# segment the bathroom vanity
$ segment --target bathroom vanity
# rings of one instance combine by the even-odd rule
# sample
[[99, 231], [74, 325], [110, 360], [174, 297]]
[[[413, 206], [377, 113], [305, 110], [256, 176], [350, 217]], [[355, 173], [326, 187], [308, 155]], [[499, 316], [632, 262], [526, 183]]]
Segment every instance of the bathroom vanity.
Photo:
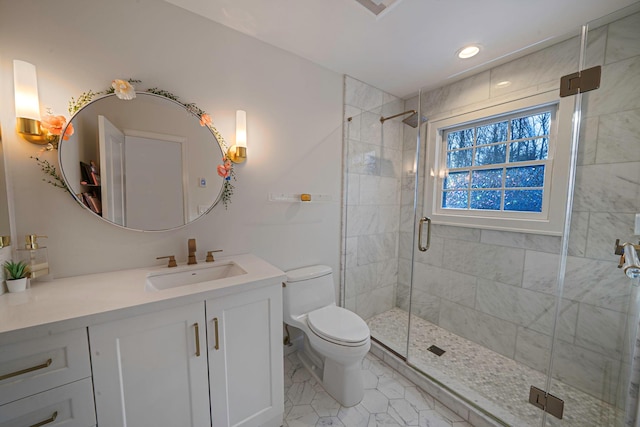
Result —
[[283, 413], [282, 321], [282, 283], [285, 277], [283, 272], [253, 255], [219, 258], [216, 262], [174, 268], [158, 267], [96, 274], [38, 283], [22, 294], [0, 295], [0, 425], [131, 426], [281, 426]]

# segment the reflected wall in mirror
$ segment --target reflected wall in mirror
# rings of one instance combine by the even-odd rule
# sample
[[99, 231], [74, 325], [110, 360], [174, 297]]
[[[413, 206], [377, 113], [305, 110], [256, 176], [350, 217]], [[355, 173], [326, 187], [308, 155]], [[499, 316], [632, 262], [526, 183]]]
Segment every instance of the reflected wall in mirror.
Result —
[[180, 103], [166, 97], [146, 92], [137, 92], [135, 99], [123, 100], [112, 94], [97, 98], [80, 109], [70, 120], [76, 132], [67, 140], [61, 141], [58, 148], [61, 173], [71, 193], [84, 208], [108, 222], [130, 229], [145, 231], [160, 231], [178, 228], [193, 221], [209, 211], [220, 199], [224, 182], [215, 169], [223, 157], [222, 149], [210, 128], [200, 124], [200, 119]]
[[[11, 236], [9, 213], [9, 208], [7, 192], [7, 185], [5, 171], [5, 162], [2, 144], [2, 131], [0, 125], [0, 236]], [[0, 284], [1, 286], [1, 279]]]

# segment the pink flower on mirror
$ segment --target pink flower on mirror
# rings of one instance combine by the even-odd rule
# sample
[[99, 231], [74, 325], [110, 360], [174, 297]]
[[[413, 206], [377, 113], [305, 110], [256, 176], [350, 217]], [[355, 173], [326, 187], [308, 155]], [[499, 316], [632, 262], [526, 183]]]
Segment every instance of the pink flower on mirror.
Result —
[[224, 165], [218, 165], [217, 168], [217, 172], [219, 176], [226, 179], [227, 178], [229, 173], [228, 169], [226, 169]]
[[224, 155], [222, 159], [224, 163], [217, 166], [217, 171], [218, 175], [225, 179], [227, 181], [231, 179], [232, 169], [232, 164], [230, 160], [225, 157]]
[[200, 118], [200, 125], [203, 126], [208, 126], [212, 124], [212, 120], [209, 114], [205, 113], [203, 113]]
[[[41, 118], [41, 128], [47, 132], [51, 135], [55, 135], [57, 136], [61, 135], [62, 130], [66, 123], [66, 118], [63, 116], [56, 116], [49, 114]], [[71, 133], [65, 132], [65, 136], [73, 134], [73, 129], [71, 129]]]
[[74, 128], [72, 123], [69, 123], [65, 130], [63, 137], [63, 140], [68, 140], [70, 136], [72, 136], [74, 133]]
[[136, 96], [135, 92], [135, 88], [128, 82], [124, 80], [118, 79], [112, 80], [112, 87], [116, 95], [119, 99], [128, 100], [134, 99]]

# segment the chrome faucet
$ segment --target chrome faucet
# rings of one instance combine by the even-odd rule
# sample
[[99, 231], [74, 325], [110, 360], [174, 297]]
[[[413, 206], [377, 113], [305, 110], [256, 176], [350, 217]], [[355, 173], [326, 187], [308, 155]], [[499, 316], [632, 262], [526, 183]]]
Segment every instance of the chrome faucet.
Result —
[[196, 239], [192, 238], [188, 240], [188, 263], [186, 264], [190, 265], [197, 264], [196, 255]]

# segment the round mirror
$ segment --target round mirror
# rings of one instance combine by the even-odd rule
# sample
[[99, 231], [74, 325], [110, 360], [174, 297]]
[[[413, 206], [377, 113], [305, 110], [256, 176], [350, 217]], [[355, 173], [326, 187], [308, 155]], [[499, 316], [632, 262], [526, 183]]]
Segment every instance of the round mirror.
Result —
[[145, 231], [158, 231], [174, 229], [186, 225], [208, 212], [221, 197], [224, 181], [217, 173], [216, 166], [222, 162], [223, 153], [212, 131], [206, 126], [201, 126], [199, 118], [179, 103], [163, 96], [145, 92], [138, 92], [133, 100], [121, 100], [114, 93], [94, 100], [83, 107], [70, 119], [75, 134], [59, 143], [59, 162], [62, 175], [70, 191], [79, 203], [90, 212], [111, 223], [130, 229]]

